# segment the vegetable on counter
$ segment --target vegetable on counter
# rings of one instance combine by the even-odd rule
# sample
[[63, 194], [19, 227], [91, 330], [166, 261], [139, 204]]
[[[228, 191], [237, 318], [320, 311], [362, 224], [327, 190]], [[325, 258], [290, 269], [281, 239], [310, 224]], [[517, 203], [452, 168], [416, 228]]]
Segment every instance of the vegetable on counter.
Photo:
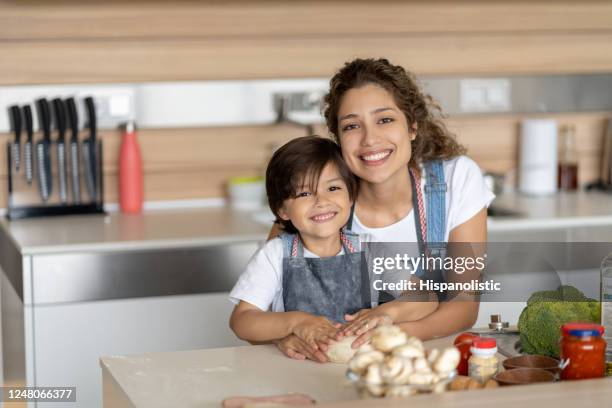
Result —
[[558, 358], [560, 353], [559, 345], [560, 333], [560, 327], [564, 324], [570, 322], [600, 322], [600, 305], [598, 301], [586, 297], [580, 290], [568, 285], [562, 285], [555, 291], [542, 291], [533, 293], [528, 301], [519, 318], [518, 324], [521, 346], [525, 354], [538, 354]]
[[456, 337], [453, 344], [459, 350], [460, 354], [460, 361], [457, 367], [457, 371], [460, 376], [468, 376], [468, 361], [471, 356], [471, 353], [470, 349], [472, 345], [473, 339], [480, 337], [474, 333], [464, 332]]

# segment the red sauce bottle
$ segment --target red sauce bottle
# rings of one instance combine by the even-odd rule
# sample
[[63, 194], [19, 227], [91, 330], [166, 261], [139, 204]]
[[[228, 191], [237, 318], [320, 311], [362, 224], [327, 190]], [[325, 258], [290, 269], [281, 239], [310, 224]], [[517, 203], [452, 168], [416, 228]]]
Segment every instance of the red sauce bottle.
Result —
[[568, 323], [561, 327], [562, 334], [561, 345], [561, 363], [562, 367], [561, 376], [561, 380], [568, 380], [594, 378], [603, 377], [605, 372], [605, 358], [606, 342], [602, 337], [604, 330], [603, 326], [597, 324], [587, 323]]

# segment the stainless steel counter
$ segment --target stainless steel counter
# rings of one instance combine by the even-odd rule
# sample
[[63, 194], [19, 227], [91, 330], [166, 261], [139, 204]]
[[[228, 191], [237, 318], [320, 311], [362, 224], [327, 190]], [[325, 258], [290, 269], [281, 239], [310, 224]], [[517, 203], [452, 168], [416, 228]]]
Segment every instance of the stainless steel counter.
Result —
[[256, 222], [250, 212], [237, 211], [224, 207], [215, 208], [147, 211], [141, 215], [124, 215], [120, 213], [112, 213], [106, 216], [97, 215], [37, 218], [12, 221], [4, 219], [0, 220], [0, 233], [12, 240], [22, 255], [30, 255], [54, 253], [125, 251], [198, 247], [240, 242], [264, 240], [271, 226]]

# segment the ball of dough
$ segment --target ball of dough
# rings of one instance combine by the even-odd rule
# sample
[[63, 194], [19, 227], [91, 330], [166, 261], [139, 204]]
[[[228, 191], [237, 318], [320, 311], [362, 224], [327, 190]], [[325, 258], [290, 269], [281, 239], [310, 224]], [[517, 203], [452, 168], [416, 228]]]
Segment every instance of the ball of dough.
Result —
[[344, 364], [348, 363], [355, 354], [357, 350], [352, 348], [351, 345], [358, 336], [348, 336], [337, 342], [332, 343], [327, 350], [326, 354], [330, 362], [335, 363], [339, 363]]

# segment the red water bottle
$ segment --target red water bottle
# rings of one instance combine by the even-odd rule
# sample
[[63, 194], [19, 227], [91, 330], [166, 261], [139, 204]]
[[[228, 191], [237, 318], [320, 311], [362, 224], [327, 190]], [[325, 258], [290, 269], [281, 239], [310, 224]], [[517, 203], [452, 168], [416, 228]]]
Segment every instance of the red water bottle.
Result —
[[120, 151], [119, 164], [119, 187], [120, 207], [122, 212], [132, 214], [136, 214], [142, 212], [143, 200], [143, 183], [142, 162], [140, 150], [137, 139], [134, 122], [131, 121], [126, 124]]

